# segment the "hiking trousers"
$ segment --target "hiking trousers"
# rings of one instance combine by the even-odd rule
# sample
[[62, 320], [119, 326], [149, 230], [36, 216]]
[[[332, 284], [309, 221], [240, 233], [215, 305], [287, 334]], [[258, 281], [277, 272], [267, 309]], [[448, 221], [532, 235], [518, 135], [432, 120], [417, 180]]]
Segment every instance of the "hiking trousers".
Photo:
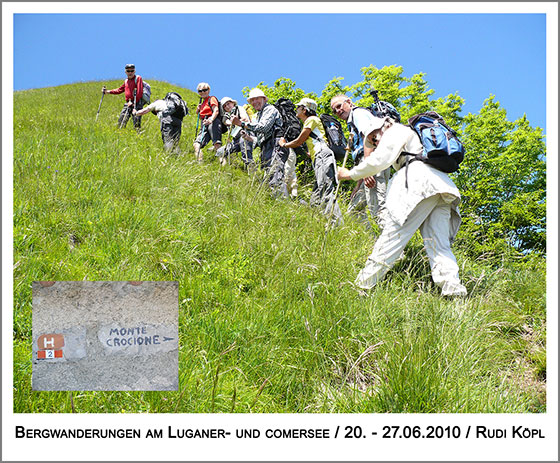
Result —
[[204, 148], [211, 140], [213, 144], [222, 143], [222, 126], [220, 117], [215, 118], [213, 122], [208, 125], [204, 125], [202, 121], [212, 116], [207, 116], [202, 119], [200, 131], [194, 143], [200, 144], [200, 148]]
[[[125, 104], [119, 116], [118, 121], [118, 127], [125, 128], [129, 120], [132, 115], [133, 106], [125, 103]], [[141, 116], [133, 116], [133, 124], [136, 129], [140, 129], [141, 125]], [[140, 102], [136, 102], [135, 108], [137, 111], [143, 108], [144, 104], [141, 100]]]
[[287, 189], [285, 168], [289, 155], [289, 149], [287, 148], [280, 147], [278, 143], [280, 137], [272, 139], [274, 140], [274, 142], [270, 167], [268, 170], [269, 180], [269, 185], [272, 190], [274, 196], [279, 197], [289, 198], [288, 187]]
[[180, 122], [179, 125], [166, 123], [161, 122], [161, 130], [162, 140], [164, 145], [164, 149], [168, 151], [177, 150], [180, 138], [182, 126]]
[[373, 188], [368, 188], [363, 181], [357, 191], [351, 199], [348, 206], [347, 213], [356, 215], [362, 223], [363, 222], [367, 229], [372, 229], [365, 210], [367, 206], [369, 210], [371, 218], [375, 220], [379, 228], [383, 229], [386, 211], [385, 201], [386, 201], [387, 188], [390, 177], [390, 168], [382, 171], [374, 177], [377, 185]]
[[402, 226], [388, 216], [382, 232], [375, 244], [372, 253], [368, 258], [365, 267], [359, 272], [354, 284], [363, 289], [371, 289], [377, 282], [381, 280], [394, 264], [415, 232], [419, 229], [424, 242], [424, 248], [428, 256], [434, 283], [442, 289], [442, 295], [459, 296], [466, 295], [467, 291], [459, 279], [459, 271], [456, 259], [452, 252], [450, 242], [450, 227], [451, 205], [440, 193], [419, 202], [411, 212]]
[[240, 134], [239, 136], [230, 141], [224, 149], [220, 148], [220, 156], [229, 156], [232, 154], [240, 152], [243, 161], [245, 165], [253, 163], [253, 145], [252, 141], [245, 140]]
[[298, 194], [297, 183], [297, 175], [296, 171], [297, 167], [297, 158], [295, 150], [289, 147], [289, 154], [285, 166], [286, 185], [289, 194], [292, 199], [296, 198]]
[[276, 145], [276, 140], [277, 140], [274, 136], [263, 142], [260, 146], [261, 150], [260, 156], [260, 160], [261, 170], [265, 170], [270, 168], [274, 150]]
[[342, 213], [336, 199], [335, 195], [337, 183], [336, 174], [336, 161], [332, 151], [326, 144], [315, 155], [314, 165], [315, 181], [312, 193], [310, 199], [310, 205], [313, 207], [318, 207], [325, 216], [332, 217], [332, 225], [343, 225]]

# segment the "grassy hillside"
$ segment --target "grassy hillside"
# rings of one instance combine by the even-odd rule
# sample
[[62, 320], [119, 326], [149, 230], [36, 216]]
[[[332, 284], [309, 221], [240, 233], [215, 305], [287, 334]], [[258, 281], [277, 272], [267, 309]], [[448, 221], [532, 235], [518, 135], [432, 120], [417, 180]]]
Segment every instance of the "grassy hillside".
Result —
[[[272, 200], [266, 188], [258, 189], [259, 180], [232, 166], [222, 168], [215, 162], [195, 163], [192, 152], [195, 117], [189, 114], [184, 122], [180, 156], [163, 153], [157, 117], [145, 115], [140, 136], [131, 126], [118, 131], [116, 122], [124, 97], [106, 95], [96, 124], [101, 81], [19, 92], [14, 95], [14, 412], [539, 412], [545, 411], [546, 337], [544, 262], [504, 262], [500, 268], [492, 267], [482, 259], [470, 260], [462, 249], [455, 249], [469, 297], [463, 300], [443, 299], [431, 280], [429, 266], [418, 234], [411, 240], [404, 257], [368, 298], [360, 297], [350, 285], [370, 253], [374, 239], [360, 224], [346, 218], [346, 225], [329, 233], [322, 253], [325, 219], [300, 203]], [[180, 382], [179, 392], [31, 392], [31, 282], [35, 280], [84, 280], [175, 280], [179, 282]], [[199, 99], [193, 92], [162, 82], [150, 81], [154, 100], [170, 90], [178, 91], [193, 109]], [[109, 89], [120, 84], [116, 81], [107, 83]]]

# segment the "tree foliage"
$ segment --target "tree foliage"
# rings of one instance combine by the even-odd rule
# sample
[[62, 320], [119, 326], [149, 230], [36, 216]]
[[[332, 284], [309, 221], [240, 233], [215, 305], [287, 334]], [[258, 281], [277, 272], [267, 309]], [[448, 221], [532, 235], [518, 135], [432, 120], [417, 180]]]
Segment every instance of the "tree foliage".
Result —
[[532, 128], [525, 116], [513, 122], [507, 120], [505, 111], [492, 95], [486, 100], [479, 114], [468, 114], [464, 120], [464, 139], [467, 155], [455, 177], [458, 186], [463, 196], [464, 233], [475, 233], [481, 237], [477, 247], [478, 251], [491, 251], [493, 246], [504, 244], [512, 245], [518, 250], [546, 252], [546, 170], [544, 137], [540, 128]]
[[[380, 68], [371, 65], [361, 68], [362, 80], [351, 85], [343, 84], [344, 77], [334, 77], [325, 86], [320, 95], [297, 88], [295, 82], [285, 77], [277, 79], [271, 88], [262, 82], [258, 85], [272, 102], [283, 96], [295, 102], [306, 96], [317, 101], [320, 114], [331, 113], [330, 99], [337, 94], [347, 94], [357, 106], [369, 106], [375, 101], [369, 91], [373, 88], [378, 90], [380, 99], [392, 103], [401, 115], [401, 120], [404, 124], [412, 115], [430, 110], [438, 112], [459, 135], [466, 148], [466, 156], [458, 172], [452, 175], [462, 194], [461, 212], [463, 217], [463, 224], [458, 238], [473, 255], [499, 256], [506, 252], [529, 252], [546, 253], [546, 149], [542, 128], [532, 127], [525, 116], [513, 122], [508, 121], [506, 112], [491, 94], [477, 114], [461, 115], [464, 101], [458, 93], [450, 94], [445, 97], [434, 98], [435, 91], [429, 87], [423, 72], [409, 77], [403, 76], [403, 67], [394, 65]], [[247, 97], [250, 88], [246, 88], [242, 90]]]

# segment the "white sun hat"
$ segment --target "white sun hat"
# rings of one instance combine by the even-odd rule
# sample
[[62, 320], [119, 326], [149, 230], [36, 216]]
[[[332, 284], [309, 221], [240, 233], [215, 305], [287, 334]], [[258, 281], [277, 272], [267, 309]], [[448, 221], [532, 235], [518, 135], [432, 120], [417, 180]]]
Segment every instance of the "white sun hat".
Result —
[[250, 100], [254, 98], [262, 97], [266, 98], [266, 96], [262, 90], [258, 88], [255, 88], [251, 90], [247, 99]]
[[222, 107], [227, 103], [231, 101], [232, 102], [236, 105], [238, 104], [237, 101], [229, 97], [225, 96], [220, 101], [220, 105], [221, 103]]
[[311, 111], [312, 111], [316, 112], [318, 107], [316, 101], [310, 98], [302, 98], [299, 102], [295, 104], [296, 107], [301, 106], [303, 106]]

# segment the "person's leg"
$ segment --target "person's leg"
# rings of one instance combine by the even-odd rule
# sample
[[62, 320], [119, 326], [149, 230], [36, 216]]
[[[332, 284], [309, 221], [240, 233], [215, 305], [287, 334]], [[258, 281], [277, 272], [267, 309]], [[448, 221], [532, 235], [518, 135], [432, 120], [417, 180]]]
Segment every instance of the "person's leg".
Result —
[[275, 138], [273, 137], [262, 144], [261, 149], [260, 157], [261, 169], [264, 171], [270, 169], [271, 165], [272, 157], [275, 145]]
[[373, 230], [371, 225], [365, 209], [367, 205], [366, 196], [366, 189], [369, 195], [369, 190], [362, 181], [362, 182], [355, 192], [350, 198], [347, 210], [347, 214], [355, 216], [361, 223], [365, 226], [366, 230]]
[[388, 183], [390, 179], [390, 168], [384, 170], [375, 176], [376, 182], [375, 192], [376, 202], [376, 212], [374, 217], [380, 229], [383, 229], [386, 213], [386, 205], [385, 207], [387, 190]]
[[216, 152], [222, 145], [222, 125], [219, 117], [217, 117], [208, 127], [211, 138], [213, 145], [213, 151]]
[[[133, 116], [133, 123], [135, 128], [139, 131], [141, 127], [141, 120], [142, 116]], [[139, 101], [138, 103], [137, 101], [135, 108], [137, 111], [142, 109], [144, 105], [143, 101]]]
[[121, 128], [125, 128], [132, 113], [132, 107], [127, 105], [126, 102], [119, 116], [118, 121], [118, 127]]
[[336, 161], [333, 153], [330, 149], [326, 148], [320, 151], [317, 155], [316, 162], [316, 179], [320, 196], [320, 203], [324, 214], [331, 219], [333, 225], [342, 225], [343, 221], [341, 212], [335, 196], [337, 183], [336, 174]]
[[173, 151], [177, 152], [178, 145], [181, 132], [181, 126], [176, 126], [169, 124], [162, 124], [161, 129], [162, 134], [162, 138], [164, 145], [164, 149], [167, 151]]
[[202, 128], [193, 145], [194, 149], [195, 159], [199, 162], [203, 162], [202, 148], [209, 142], [210, 138], [210, 134], [208, 130], [206, 125], [202, 124]]
[[286, 185], [289, 194], [292, 199], [296, 198], [298, 193], [297, 186], [296, 164], [297, 160], [296, 153], [292, 148], [288, 149], [289, 154], [285, 164]]
[[438, 203], [439, 196], [432, 196], [421, 201], [412, 211], [402, 226], [389, 218], [381, 234], [375, 243], [372, 253], [368, 258], [365, 266], [359, 273], [354, 284], [363, 289], [370, 289], [379, 281], [380, 281], [391, 268], [402, 252], [409, 241]]
[[428, 256], [432, 273], [432, 277], [436, 285], [442, 288], [442, 295], [459, 296], [467, 296], [467, 289], [462, 285], [459, 276], [459, 268], [455, 257], [451, 249], [450, 238], [450, 231], [449, 227], [451, 214], [451, 206], [438, 195], [439, 201], [420, 228], [423, 239], [426, 252]]
[[240, 137], [239, 141], [240, 145], [240, 149], [242, 154], [242, 159], [245, 164], [247, 166], [254, 163], [253, 158], [253, 145], [251, 141], [246, 140], [242, 137]]
[[275, 140], [272, 156], [269, 180], [269, 185], [272, 190], [274, 195], [289, 198], [289, 196], [285, 180], [285, 166], [289, 153], [287, 148], [283, 148], [278, 145], [278, 139]]

